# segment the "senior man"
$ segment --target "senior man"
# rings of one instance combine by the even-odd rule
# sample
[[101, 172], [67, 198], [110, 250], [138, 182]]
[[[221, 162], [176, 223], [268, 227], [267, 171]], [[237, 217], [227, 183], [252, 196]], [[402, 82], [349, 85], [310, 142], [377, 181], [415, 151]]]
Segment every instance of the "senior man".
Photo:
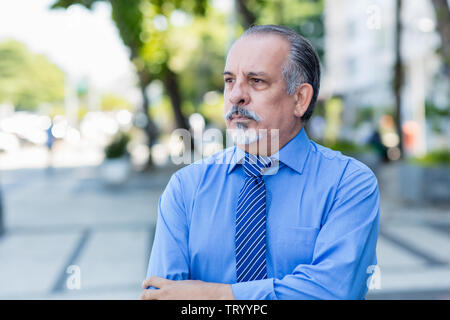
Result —
[[379, 192], [375, 176], [363, 163], [310, 141], [302, 125], [311, 117], [319, 91], [320, 71], [319, 59], [308, 41], [289, 29], [280, 26], [266, 25], [250, 27], [232, 46], [227, 56], [224, 74], [225, 117], [228, 130], [237, 129], [236, 144], [204, 160], [182, 168], [172, 176], [159, 202], [156, 232], [141, 299], [363, 299], [368, 289], [369, 270], [374, 270], [379, 222]]

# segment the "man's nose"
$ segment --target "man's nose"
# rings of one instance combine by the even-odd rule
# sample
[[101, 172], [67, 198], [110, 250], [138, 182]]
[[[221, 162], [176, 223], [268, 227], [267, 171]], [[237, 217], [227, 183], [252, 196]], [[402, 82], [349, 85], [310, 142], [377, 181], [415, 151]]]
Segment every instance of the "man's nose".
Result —
[[245, 85], [245, 84], [237, 82], [236, 82], [231, 91], [229, 101], [234, 105], [244, 106], [248, 104], [250, 100], [250, 96], [249, 95], [248, 90]]

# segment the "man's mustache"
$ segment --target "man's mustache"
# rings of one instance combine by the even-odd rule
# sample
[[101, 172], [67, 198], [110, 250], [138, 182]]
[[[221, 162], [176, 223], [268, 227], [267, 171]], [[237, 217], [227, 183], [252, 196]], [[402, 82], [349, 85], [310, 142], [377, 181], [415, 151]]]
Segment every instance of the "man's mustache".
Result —
[[255, 121], [259, 122], [263, 119], [254, 112], [238, 106], [234, 105], [223, 117], [227, 120], [231, 120], [234, 114], [235, 115], [239, 115]]

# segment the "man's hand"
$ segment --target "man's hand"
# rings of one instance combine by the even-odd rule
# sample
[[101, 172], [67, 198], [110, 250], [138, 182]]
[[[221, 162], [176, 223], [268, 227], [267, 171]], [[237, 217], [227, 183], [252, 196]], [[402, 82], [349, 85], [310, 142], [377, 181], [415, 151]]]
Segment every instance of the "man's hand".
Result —
[[[221, 300], [223, 299], [228, 300], [235, 299], [230, 284], [214, 283], [197, 280], [182, 280], [174, 281], [159, 277], [153, 276], [143, 281], [142, 287], [145, 289], [140, 298], [142, 300]], [[157, 288], [159, 288], [154, 290], [147, 290], [146, 288], [150, 286]]]

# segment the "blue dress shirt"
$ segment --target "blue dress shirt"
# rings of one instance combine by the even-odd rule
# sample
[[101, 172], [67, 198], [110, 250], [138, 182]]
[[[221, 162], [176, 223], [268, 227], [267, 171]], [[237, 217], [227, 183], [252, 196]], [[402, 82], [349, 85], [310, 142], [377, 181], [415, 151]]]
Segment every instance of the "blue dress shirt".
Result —
[[246, 153], [238, 147], [230, 147], [212, 156], [185, 167], [173, 174], [159, 201], [156, 231], [147, 273], [147, 278], [153, 275], [173, 280], [183, 280], [190, 279], [231, 284], [235, 299], [363, 299], [368, 289], [367, 282], [370, 272], [376, 264], [376, 247], [379, 225], [379, 192], [376, 178], [370, 169], [359, 161], [310, 141], [303, 127], [297, 135], [272, 157], [280, 161], [275, 173], [265, 175], [267, 217], [266, 222], [266, 247], [267, 279], [236, 283], [235, 231], [235, 217], [239, 191], [245, 181], [245, 173], [240, 163]]

